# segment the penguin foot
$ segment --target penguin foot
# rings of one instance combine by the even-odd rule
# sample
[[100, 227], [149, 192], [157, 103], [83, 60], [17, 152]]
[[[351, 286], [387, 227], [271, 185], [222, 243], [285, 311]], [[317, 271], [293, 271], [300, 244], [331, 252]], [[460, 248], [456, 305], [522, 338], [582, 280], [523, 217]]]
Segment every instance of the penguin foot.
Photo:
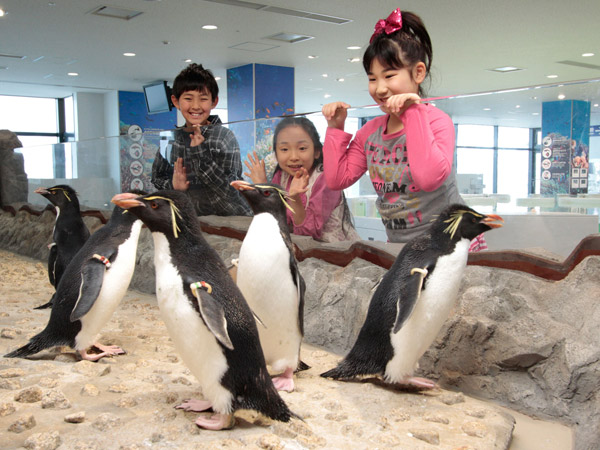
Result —
[[125, 351], [119, 347], [115, 345], [110, 346], [106, 346], [96, 343], [91, 346], [101, 351], [101, 353], [88, 353], [87, 349], [85, 350], [80, 350], [79, 353], [83, 360], [93, 361], [97, 361], [102, 358], [106, 356], [112, 356], [121, 354], [125, 354]]
[[433, 381], [425, 378], [417, 377], [408, 377], [404, 379], [398, 384], [411, 386], [420, 389], [433, 389], [439, 386]]
[[185, 411], [202, 412], [208, 410], [212, 408], [212, 402], [205, 400], [189, 399], [184, 401], [183, 403], [175, 407], [177, 409], [182, 409]]
[[287, 368], [284, 373], [278, 376], [272, 378], [273, 383], [275, 387], [278, 391], [282, 391], [291, 392], [294, 390], [293, 369], [291, 368]]
[[211, 430], [225, 430], [233, 428], [235, 424], [235, 419], [233, 414], [215, 414], [209, 417], [203, 416], [198, 417], [195, 423], [199, 427]]

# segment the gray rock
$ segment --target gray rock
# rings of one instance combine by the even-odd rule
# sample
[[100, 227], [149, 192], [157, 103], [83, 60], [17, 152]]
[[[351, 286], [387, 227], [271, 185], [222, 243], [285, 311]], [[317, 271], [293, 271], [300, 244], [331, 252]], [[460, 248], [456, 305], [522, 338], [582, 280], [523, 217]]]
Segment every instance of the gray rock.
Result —
[[8, 431], [16, 433], [20, 433], [24, 431], [32, 428], [36, 426], [36, 421], [33, 415], [29, 414], [30, 415], [20, 417], [14, 422], [9, 426]]
[[34, 434], [25, 440], [24, 447], [31, 450], [53, 450], [57, 448], [61, 445], [62, 441], [58, 431], [52, 431], [54, 432], [38, 433]]
[[85, 419], [86, 413], [85, 415], [85, 411], [81, 411], [76, 413], [70, 414], [64, 417], [64, 421], [68, 423], [75, 423], [73, 424], [83, 423]]
[[14, 152], [14, 149], [22, 147], [22, 143], [18, 138], [16, 134], [8, 130], [4, 129], [0, 131], [0, 205], [7, 205], [13, 203], [26, 202], [28, 194], [28, 186], [27, 175], [24, 169], [24, 159], [22, 154]]
[[40, 387], [36, 386], [31, 386], [33, 387], [26, 388], [16, 394], [14, 398], [16, 402], [27, 403], [32, 403], [40, 401], [42, 398], [42, 391]]
[[71, 408], [71, 404], [69, 400], [65, 397], [64, 393], [59, 390], [55, 389], [51, 389], [43, 394], [41, 401], [41, 405], [43, 409], [51, 408], [56, 409], [66, 409]]

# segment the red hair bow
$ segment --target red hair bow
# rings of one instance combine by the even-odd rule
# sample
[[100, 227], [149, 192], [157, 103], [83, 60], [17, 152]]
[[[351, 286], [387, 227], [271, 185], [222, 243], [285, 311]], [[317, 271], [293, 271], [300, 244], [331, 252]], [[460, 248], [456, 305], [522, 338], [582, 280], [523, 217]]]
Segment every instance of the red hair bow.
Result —
[[402, 28], [402, 18], [400, 8], [396, 8], [385, 20], [381, 19], [376, 23], [375, 27], [374, 32], [370, 40], [370, 44], [374, 40], [376, 36], [384, 32], [388, 35]]

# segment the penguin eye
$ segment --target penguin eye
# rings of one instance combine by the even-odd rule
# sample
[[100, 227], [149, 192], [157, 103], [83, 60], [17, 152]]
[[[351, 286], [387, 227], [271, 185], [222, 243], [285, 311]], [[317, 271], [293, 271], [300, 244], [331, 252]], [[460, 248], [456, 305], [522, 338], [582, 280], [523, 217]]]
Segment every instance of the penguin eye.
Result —
[[153, 209], [157, 209], [159, 206], [157, 202], [154, 201], [150, 203], [150, 207]]
[[267, 190], [266, 192], [265, 190], [263, 195], [267, 197], [269, 197], [271, 195], [271, 191]]

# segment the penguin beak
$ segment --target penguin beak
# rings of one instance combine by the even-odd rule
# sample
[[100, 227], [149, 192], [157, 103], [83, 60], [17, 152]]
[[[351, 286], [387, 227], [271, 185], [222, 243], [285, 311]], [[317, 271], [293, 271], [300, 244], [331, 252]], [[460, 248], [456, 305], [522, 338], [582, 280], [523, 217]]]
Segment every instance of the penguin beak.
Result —
[[235, 180], [230, 183], [232, 187], [239, 191], [250, 190], [255, 190], [255, 188], [249, 183], [245, 181], [241, 180]]
[[141, 206], [145, 207], [146, 205], [138, 199], [140, 197], [136, 194], [130, 193], [121, 193], [123, 194], [118, 194], [114, 196], [110, 201], [123, 209], [128, 209]]
[[34, 193], [40, 194], [42, 195], [51, 193], [47, 190], [47, 188], [42, 187], [35, 189]]
[[488, 214], [483, 218], [482, 222], [491, 228], [498, 228], [503, 226], [502, 223], [496, 223], [496, 221], [499, 222], [504, 222], [504, 220], [500, 216], [493, 214]]

